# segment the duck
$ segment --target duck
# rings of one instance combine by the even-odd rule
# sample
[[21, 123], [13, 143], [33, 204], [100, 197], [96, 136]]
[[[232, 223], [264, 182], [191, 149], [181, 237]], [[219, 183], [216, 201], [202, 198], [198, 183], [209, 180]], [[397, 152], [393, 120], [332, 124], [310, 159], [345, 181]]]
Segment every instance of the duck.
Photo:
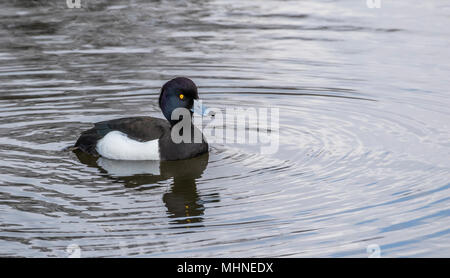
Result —
[[[206, 108], [200, 104], [197, 86], [191, 79], [184, 77], [177, 77], [166, 82], [161, 88], [158, 102], [165, 119], [147, 116], [141, 116], [122, 118], [95, 123], [92, 128], [82, 132], [72, 149], [73, 151], [86, 153], [95, 157], [102, 157], [114, 160], [150, 160], [169, 161], [189, 159], [208, 152], [209, 146], [201, 131], [192, 124], [192, 114], [197, 111], [201, 116], [206, 115]], [[191, 140], [174, 141], [171, 135], [173, 128], [184, 118], [172, 119], [172, 114], [176, 108], [184, 108], [188, 110], [191, 116], [190, 120]], [[202, 139], [195, 141], [193, 137]], [[180, 135], [184, 132], [181, 128]]]

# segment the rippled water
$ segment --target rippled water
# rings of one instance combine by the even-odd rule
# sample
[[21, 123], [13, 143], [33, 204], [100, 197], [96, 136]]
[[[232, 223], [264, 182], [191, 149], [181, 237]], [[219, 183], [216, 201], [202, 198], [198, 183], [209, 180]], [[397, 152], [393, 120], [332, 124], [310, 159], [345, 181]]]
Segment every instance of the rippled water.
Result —
[[[381, 1], [381, 8], [369, 9], [364, 1], [176, 1], [81, 1], [82, 9], [68, 9], [64, 1], [15, 1], [0, 5], [0, 256], [68, 256], [68, 246], [79, 246], [82, 257], [143, 256], [156, 257], [262, 257], [349, 256], [366, 257], [368, 245], [378, 244], [382, 256], [450, 256], [450, 97], [450, 51], [450, 5], [445, 1]], [[188, 76], [198, 84], [201, 97], [209, 107], [276, 107], [280, 109], [279, 151], [273, 154], [261, 154], [255, 145], [211, 144], [211, 153], [191, 160], [174, 162], [121, 162], [94, 158], [65, 151], [93, 122], [135, 115], [162, 117], [157, 101], [160, 85], [176, 76]]]

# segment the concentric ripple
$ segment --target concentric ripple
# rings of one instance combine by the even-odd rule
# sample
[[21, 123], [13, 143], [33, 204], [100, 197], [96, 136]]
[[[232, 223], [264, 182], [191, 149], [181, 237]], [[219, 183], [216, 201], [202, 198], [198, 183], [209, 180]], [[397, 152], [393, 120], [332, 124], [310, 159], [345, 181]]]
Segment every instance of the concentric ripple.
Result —
[[[90, 1], [89, 6], [79, 10], [68, 10], [62, 1], [16, 1], [0, 4], [0, 219], [0, 256], [63, 257], [78, 254], [83, 257], [110, 257], [125, 256], [148, 257], [278, 257], [343, 256], [366, 257], [368, 245], [380, 246], [381, 256], [449, 256], [450, 136], [449, 65], [440, 61], [448, 61], [448, 30], [432, 27], [449, 25], [445, 1], [413, 5], [383, 2], [383, 14], [353, 1], [284, 1], [264, 1], [264, 5], [249, 1], [186, 1], [175, 7], [166, 2], [124, 1]], [[279, 108], [279, 149], [273, 154], [261, 154], [260, 144], [210, 143], [210, 153], [190, 160], [173, 162], [115, 161], [68, 151], [80, 133], [97, 121], [139, 115], [162, 116], [157, 103], [160, 86], [173, 76], [188, 76], [198, 84], [200, 95], [206, 105], [224, 111], [229, 108]], [[423, 25], [415, 19], [418, 14], [430, 24]]]

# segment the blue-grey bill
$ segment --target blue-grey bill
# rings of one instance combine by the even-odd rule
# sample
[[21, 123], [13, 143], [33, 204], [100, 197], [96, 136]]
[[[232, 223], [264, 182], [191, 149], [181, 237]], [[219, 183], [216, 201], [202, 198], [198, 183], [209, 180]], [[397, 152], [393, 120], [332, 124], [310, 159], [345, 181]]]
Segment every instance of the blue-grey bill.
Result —
[[197, 100], [194, 100], [194, 103], [192, 109], [191, 107], [191, 111], [199, 115], [203, 116], [207, 116], [208, 114], [207, 112], [208, 108], [204, 105], [203, 105], [201, 101]]

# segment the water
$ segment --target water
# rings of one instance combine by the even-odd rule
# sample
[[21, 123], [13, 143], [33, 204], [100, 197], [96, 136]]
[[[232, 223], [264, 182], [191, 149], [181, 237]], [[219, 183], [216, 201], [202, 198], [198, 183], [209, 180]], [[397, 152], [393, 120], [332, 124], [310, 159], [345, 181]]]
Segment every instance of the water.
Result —
[[[137, 256], [142, 257], [368, 257], [367, 246], [379, 246], [382, 257], [450, 256], [450, 116], [449, 81], [450, 5], [445, 1], [381, 1], [381, 8], [368, 9], [365, 1], [185, 1], [175, 4], [171, 1], [82, 1], [82, 9], [68, 9], [64, 1], [15, 1], [0, 3], [0, 256], [67, 257], [70, 250], [79, 249], [81, 257]], [[93, 122], [135, 115], [162, 117], [157, 101], [160, 85], [175, 76], [188, 76], [198, 84], [201, 97], [208, 106], [224, 109], [228, 106], [253, 107], [278, 107], [280, 111], [279, 151], [273, 154], [261, 154], [255, 145], [211, 144], [210, 154], [192, 160], [161, 163], [99, 160], [65, 151]]]

